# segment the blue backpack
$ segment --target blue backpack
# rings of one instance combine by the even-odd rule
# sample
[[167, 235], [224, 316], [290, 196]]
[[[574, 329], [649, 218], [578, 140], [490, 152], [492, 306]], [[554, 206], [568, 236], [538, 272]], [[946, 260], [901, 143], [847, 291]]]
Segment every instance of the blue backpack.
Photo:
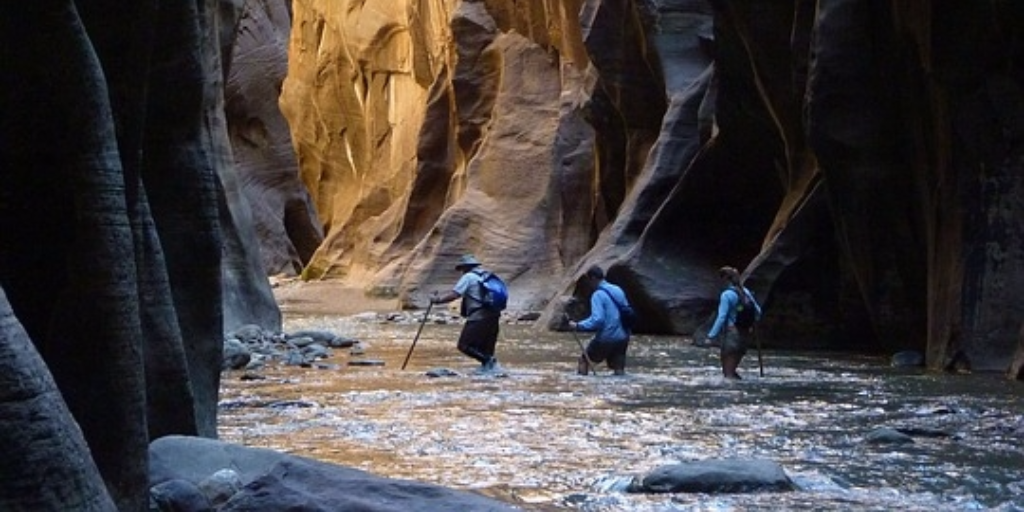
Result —
[[482, 293], [481, 302], [485, 307], [499, 312], [505, 310], [507, 306], [509, 295], [506, 283], [498, 276], [492, 272], [481, 270], [474, 270], [474, 272], [481, 277], [481, 289]]

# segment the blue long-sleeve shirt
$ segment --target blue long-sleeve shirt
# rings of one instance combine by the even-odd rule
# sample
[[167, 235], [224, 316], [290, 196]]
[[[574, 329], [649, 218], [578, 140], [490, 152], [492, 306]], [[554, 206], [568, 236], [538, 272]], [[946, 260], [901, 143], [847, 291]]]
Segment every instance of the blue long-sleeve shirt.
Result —
[[[577, 329], [584, 331], [596, 331], [595, 340], [612, 342], [628, 340], [629, 335], [622, 325], [619, 309], [615, 301], [624, 304], [628, 304], [624, 291], [619, 287], [606, 281], [602, 281], [591, 295], [590, 302], [590, 316], [577, 323]], [[610, 296], [614, 294], [614, 300]]]
[[[708, 339], [712, 339], [718, 336], [725, 327], [735, 325], [736, 309], [740, 302], [740, 298], [736, 290], [731, 286], [721, 292], [716, 320], [714, 324], [707, 334]], [[760, 319], [762, 313], [761, 308], [753, 294], [743, 286], [743, 290], [750, 299], [751, 303], [755, 308], [757, 319]]]

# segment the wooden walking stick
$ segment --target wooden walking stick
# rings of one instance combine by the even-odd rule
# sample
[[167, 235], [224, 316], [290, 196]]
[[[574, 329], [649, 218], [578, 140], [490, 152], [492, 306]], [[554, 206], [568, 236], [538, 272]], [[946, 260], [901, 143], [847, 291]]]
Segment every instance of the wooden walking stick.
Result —
[[[581, 350], [582, 355], [593, 375], [597, 376], [595, 366], [588, 356], [586, 349], [577, 335], [575, 329], [571, 329], [573, 337], [577, 343]], [[567, 314], [562, 314], [567, 322], [571, 321]]]
[[414, 338], [413, 342], [409, 350], [401, 368], [404, 371], [409, 361], [418, 340], [425, 324], [429, 316], [429, 314], [434, 303], [431, 301], [428, 306]]

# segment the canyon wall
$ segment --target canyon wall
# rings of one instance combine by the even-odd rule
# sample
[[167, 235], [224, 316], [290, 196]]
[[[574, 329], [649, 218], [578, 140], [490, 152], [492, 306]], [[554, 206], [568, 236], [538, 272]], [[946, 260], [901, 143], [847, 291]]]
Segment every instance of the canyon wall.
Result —
[[554, 328], [582, 270], [600, 263], [628, 292], [642, 314], [641, 332], [680, 334], [699, 331], [713, 309], [718, 289], [714, 270], [725, 264], [739, 266], [767, 309], [761, 335], [768, 345], [877, 351], [922, 350], [933, 369], [968, 359], [976, 370], [1021, 371], [1020, 323], [1024, 309], [1010, 299], [1021, 283], [1020, 184], [1020, 6], [995, 0], [964, 5], [946, 2], [651, 0], [512, 1], [398, 0], [391, 2], [296, 0], [280, 103], [295, 147], [300, 173], [324, 228], [324, 239], [301, 270], [306, 279], [337, 279], [375, 295], [398, 297], [408, 306], [423, 306], [427, 292], [451, 286], [457, 256], [469, 251], [510, 280], [514, 308], [544, 310], [541, 324]]
[[[597, 237], [621, 215], [628, 191], [644, 170], [647, 155], [658, 136], [668, 103], [658, 55], [648, 37], [655, 15], [630, 2], [402, 1], [372, 4], [296, 1], [288, 71], [280, 102], [292, 129], [302, 174], [326, 229], [325, 240], [304, 270], [306, 279], [341, 279], [374, 294], [400, 297], [409, 305], [424, 305], [427, 292], [452, 285], [457, 275], [452, 267], [459, 254], [471, 252], [514, 284], [516, 309], [541, 309], [564, 290]], [[703, 27], [703, 37], [710, 38], [710, 8], [699, 2], [684, 2], [676, 23], [665, 31], [663, 39], [681, 38], [679, 55], [688, 60], [672, 85], [682, 91], [704, 74], [710, 62], [700, 43], [701, 35], [684, 27]], [[634, 240], [645, 222], [640, 218], [625, 230]], [[649, 200], [643, 215], [649, 217], [658, 200]]]
[[238, 5], [230, 2], [108, 2], [101, 0], [45, 0], [7, 5], [0, 21], [0, 295], [0, 443], [4, 446], [5, 470], [0, 471], [0, 510], [148, 510], [148, 441], [169, 434], [215, 436], [224, 333], [249, 322], [280, 330], [282, 320], [259, 255], [252, 213], [234, 163], [225, 106], [225, 56], [234, 45]]
[[681, 334], [698, 331], [716, 301], [715, 268], [738, 265], [767, 309], [760, 336], [767, 345], [869, 351], [922, 350], [931, 369], [971, 367], [1024, 379], [1024, 305], [1015, 296], [1024, 283], [1024, 71], [1024, 2], [929, 0], [886, 2], [867, 0], [399, 0], [370, 2], [338, 0], [206, 0], [199, 2], [41, 0], [9, 3], [0, 22], [0, 370], [0, 436], [10, 470], [0, 478], [3, 508], [41, 510], [146, 510], [148, 441], [169, 434], [215, 436], [222, 334], [242, 322], [281, 327], [266, 273], [332, 279], [421, 306], [429, 291], [452, 286], [457, 256], [471, 251], [510, 280], [514, 308], [541, 310], [541, 327], [555, 327], [583, 269], [596, 262], [625, 287], [641, 314], [640, 332]]

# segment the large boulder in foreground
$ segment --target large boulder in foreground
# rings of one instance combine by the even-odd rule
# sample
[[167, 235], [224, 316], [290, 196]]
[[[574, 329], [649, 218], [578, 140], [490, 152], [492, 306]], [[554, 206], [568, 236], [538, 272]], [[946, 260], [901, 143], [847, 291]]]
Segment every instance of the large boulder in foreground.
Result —
[[638, 493], [675, 493], [679, 492], [698, 493], [738, 493], [788, 491], [793, 490], [793, 484], [780, 465], [772, 461], [754, 459], [750, 460], [718, 460], [695, 461], [661, 467], [634, 481], [629, 488], [629, 492]]
[[237, 472], [245, 486], [221, 507], [220, 511], [286, 510], [342, 510], [423, 512], [443, 510], [490, 511], [509, 511], [517, 509], [508, 504], [472, 493], [419, 482], [385, 478], [354, 469], [265, 449], [245, 447], [206, 438], [182, 436], [166, 436], [150, 443], [150, 485], [154, 486], [173, 480], [184, 480], [198, 484], [221, 469], [229, 468]]

